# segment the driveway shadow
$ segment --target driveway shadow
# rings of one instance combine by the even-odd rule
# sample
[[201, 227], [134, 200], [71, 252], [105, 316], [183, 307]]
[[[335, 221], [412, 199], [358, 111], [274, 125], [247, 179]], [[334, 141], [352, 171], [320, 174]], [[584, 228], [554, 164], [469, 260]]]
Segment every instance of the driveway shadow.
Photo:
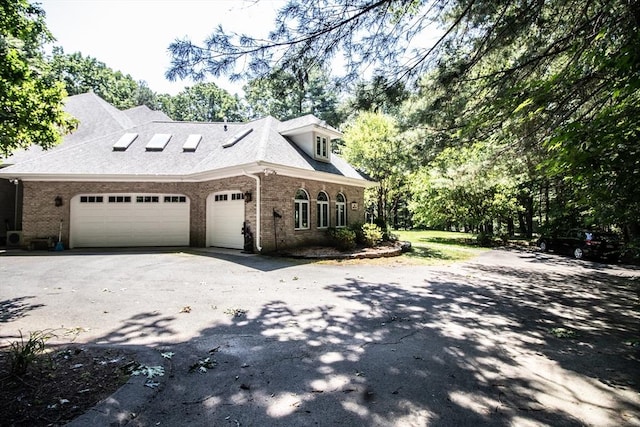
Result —
[[45, 306], [42, 304], [32, 304], [27, 301], [36, 298], [35, 296], [22, 296], [0, 301], [0, 323], [6, 323], [11, 321], [28, 315], [29, 312]]
[[[636, 284], [606, 273], [584, 276], [549, 274], [533, 277], [493, 266], [478, 267], [482, 280], [449, 269], [404, 283], [369, 281], [357, 277], [319, 286], [339, 299], [339, 306], [318, 301], [303, 308], [281, 298], [265, 302], [257, 312], [233, 312], [227, 322], [217, 322], [200, 331], [198, 337], [186, 343], [159, 345], [160, 350], [173, 352], [168, 375], [152, 400], [139, 410], [129, 425], [267, 425], [290, 426], [325, 425], [373, 426], [404, 425], [455, 426], [488, 425], [547, 425], [624, 424], [640, 420], [638, 347], [631, 344], [640, 329]], [[133, 326], [144, 329], [145, 316], [138, 316], [103, 339], [115, 343]], [[157, 318], [150, 317], [151, 329], [158, 328]], [[199, 366], [208, 359], [208, 369], [199, 373]]]
[[186, 254], [226, 261], [253, 269], [265, 272], [288, 268], [293, 265], [301, 265], [315, 262], [318, 260], [306, 259], [298, 259], [245, 253], [239, 250], [216, 248], [202, 248], [182, 247], [178, 248], [166, 247], [143, 247], [139, 248], [86, 248], [61, 251], [37, 251], [15, 250], [8, 251], [0, 255], [10, 257], [55, 257], [78, 256], [92, 256], [101, 257], [106, 255], [131, 256], [141, 256], [153, 254]]

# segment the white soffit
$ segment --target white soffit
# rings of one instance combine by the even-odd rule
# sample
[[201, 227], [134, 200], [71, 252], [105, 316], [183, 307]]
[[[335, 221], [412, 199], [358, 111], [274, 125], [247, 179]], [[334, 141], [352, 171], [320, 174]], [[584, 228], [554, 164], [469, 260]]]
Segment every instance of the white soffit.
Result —
[[166, 146], [171, 138], [172, 134], [155, 134], [151, 139], [145, 146], [146, 151], [162, 151]]
[[190, 134], [187, 138], [187, 139], [183, 145], [183, 151], [186, 152], [195, 152], [198, 146], [202, 139], [202, 135], [196, 134]]
[[113, 151], [125, 151], [138, 136], [138, 134], [136, 133], [125, 133], [113, 146]]

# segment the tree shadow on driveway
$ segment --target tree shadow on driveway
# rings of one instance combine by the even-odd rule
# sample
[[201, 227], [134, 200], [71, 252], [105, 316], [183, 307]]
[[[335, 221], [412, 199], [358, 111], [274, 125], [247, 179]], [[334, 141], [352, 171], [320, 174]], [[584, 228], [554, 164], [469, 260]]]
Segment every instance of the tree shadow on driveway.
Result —
[[[160, 343], [158, 349], [173, 356], [162, 361], [168, 369], [153, 397], [140, 408], [128, 425], [275, 425], [282, 426], [337, 425], [361, 426], [414, 425], [447, 426], [482, 425], [618, 425], [640, 423], [638, 347], [626, 343], [636, 338], [640, 325], [635, 284], [605, 273], [589, 277], [549, 273], [532, 277], [495, 266], [476, 267], [478, 276], [446, 269], [434, 273], [430, 270], [405, 283], [349, 277], [339, 282], [307, 284], [320, 287], [334, 298], [294, 304], [284, 297], [262, 303], [259, 310], [232, 313], [228, 322], [214, 322], [188, 343]], [[141, 316], [97, 341], [116, 343], [136, 329], [149, 328]], [[167, 331], [171, 318], [149, 318]], [[205, 372], [199, 369], [207, 359], [209, 364]], [[587, 294], [584, 289], [585, 280], [591, 285]]]
[[30, 296], [24, 296], [7, 299], [0, 301], [0, 323], [6, 323], [21, 317], [27, 316], [29, 312], [45, 306], [42, 304], [32, 304], [27, 301], [36, 297], [32, 295]]

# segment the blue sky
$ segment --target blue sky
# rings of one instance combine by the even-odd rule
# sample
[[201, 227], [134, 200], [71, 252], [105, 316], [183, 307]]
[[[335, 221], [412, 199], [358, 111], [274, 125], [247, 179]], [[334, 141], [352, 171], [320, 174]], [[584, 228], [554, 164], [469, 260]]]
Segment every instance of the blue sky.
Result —
[[[136, 80], [145, 80], [154, 92], [176, 94], [186, 86], [194, 85], [189, 81], [169, 82], [164, 78], [170, 59], [167, 49], [170, 43], [177, 38], [189, 37], [192, 41], [201, 42], [220, 23], [225, 29], [257, 36], [266, 36], [271, 28], [278, 7], [283, 4], [282, 0], [67, 0], [38, 0], [47, 15], [47, 26], [57, 40], [54, 45], [63, 47], [66, 53], [80, 52], [84, 55], [93, 57], [115, 70], [131, 75]], [[242, 84], [232, 85], [223, 79], [210, 79], [232, 93], [239, 93]]]

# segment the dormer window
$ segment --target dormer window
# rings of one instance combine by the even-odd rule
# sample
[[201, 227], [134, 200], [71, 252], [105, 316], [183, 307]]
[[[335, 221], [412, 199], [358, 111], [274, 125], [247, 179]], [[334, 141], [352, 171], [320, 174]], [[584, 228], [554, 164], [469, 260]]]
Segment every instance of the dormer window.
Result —
[[316, 135], [315, 144], [315, 158], [321, 160], [329, 160], [329, 154], [330, 150], [329, 143], [329, 138], [323, 135]]

